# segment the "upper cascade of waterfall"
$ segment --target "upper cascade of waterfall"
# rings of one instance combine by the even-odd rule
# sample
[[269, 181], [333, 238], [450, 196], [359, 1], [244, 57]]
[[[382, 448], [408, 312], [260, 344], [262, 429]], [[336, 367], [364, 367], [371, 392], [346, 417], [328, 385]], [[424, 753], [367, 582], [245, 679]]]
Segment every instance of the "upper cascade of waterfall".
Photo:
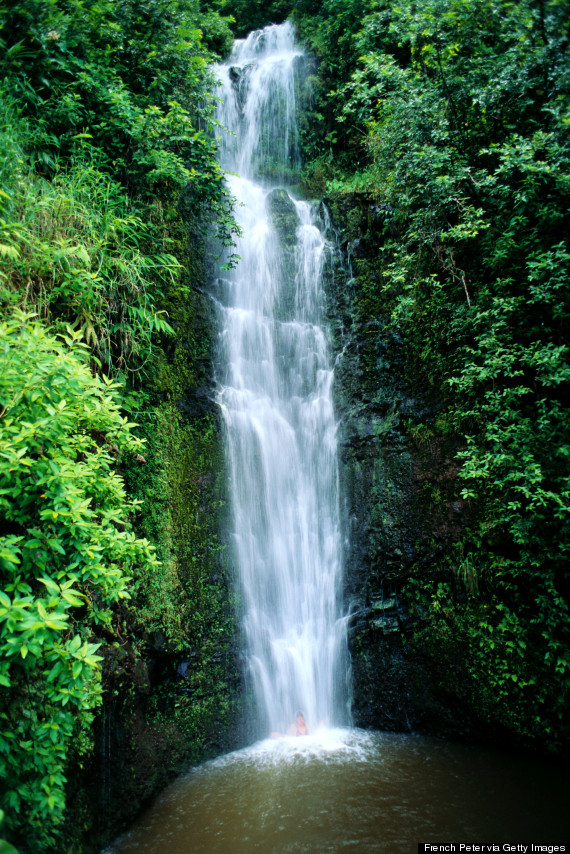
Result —
[[236, 43], [228, 61], [217, 67], [220, 123], [228, 129], [220, 141], [220, 160], [237, 203], [235, 211], [242, 233], [235, 248], [241, 260], [235, 269], [221, 273], [217, 281], [221, 330], [218, 371], [218, 400], [224, 421], [234, 529], [234, 551], [239, 574], [250, 673], [260, 710], [261, 732], [287, 730], [301, 709], [312, 732], [320, 722], [336, 725], [347, 721], [346, 618], [342, 610], [342, 549], [339, 518], [336, 425], [332, 401], [333, 372], [323, 320], [323, 274], [331, 249], [320, 227], [318, 205], [296, 199], [285, 188], [299, 168], [296, 92], [306, 69], [290, 23], [254, 32]]
[[250, 63], [254, 59], [269, 58], [272, 62], [282, 59], [289, 60], [304, 53], [296, 43], [294, 27], [288, 21], [280, 25], [271, 25], [261, 30], [253, 31], [244, 39], [235, 40], [228, 64], [235, 66], [243, 66]]
[[223, 134], [220, 145], [220, 159], [223, 167], [246, 178], [255, 178], [271, 184], [283, 184], [300, 164], [296, 115], [296, 69], [304, 53], [296, 43], [293, 26], [287, 22], [281, 25], [273, 25], [251, 33], [246, 39], [236, 40], [229, 59], [217, 68], [220, 101], [218, 115], [222, 125], [231, 132]]

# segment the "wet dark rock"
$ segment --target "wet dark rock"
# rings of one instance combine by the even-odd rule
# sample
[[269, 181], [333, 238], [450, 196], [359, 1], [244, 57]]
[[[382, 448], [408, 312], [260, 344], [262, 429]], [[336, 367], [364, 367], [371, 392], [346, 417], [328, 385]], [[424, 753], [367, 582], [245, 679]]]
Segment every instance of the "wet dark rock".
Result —
[[183, 661], [178, 665], [177, 670], [177, 674], [182, 677], [185, 678], [190, 667], [191, 666], [189, 661]]
[[276, 188], [269, 193], [266, 200], [266, 203], [272, 224], [277, 234], [282, 245], [290, 248], [295, 246], [297, 240], [296, 233], [300, 223], [296, 207], [293, 201], [286, 190], [282, 188]]
[[281, 267], [282, 288], [275, 309], [276, 317], [281, 320], [290, 320], [294, 315], [296, 290], [295, 271], [295, 248], [297, 241], [296, 235], [300, 222], [295, 204], [285, 189], [277, 188], [268, 193], [266, 204], [271, 222], [276, 232], [280, 245], [279, 263]]
[[185, 417], [189, 419], [198, 418], [208, 414], [217, 413], [217, 405], [213, 398], [213, 391], [208, 387], [203, 388], [198, 388], [193, 395], [176, 402], [177, 410]]
[[229, 70], [230, 79], [238, 97], [238, 103], [242, 109], [243, 108], [247, 94], [248, 80], [247, 65], [243, 68], [236, 66], [232, 66]]
[[[355, 194], [332, 205], [333, 235], [344, 249], [327, 271], [328, 314], [336, 357], [334, 399], [339, 428], [338, 434], [343, 523], [347, 538], [345, 596], [351, 611], [349, 635], [354, 692], [352, 711], [354, 723], [365, 727], [463, 737], [482, 728], [468, 707], [464, 679], [465, 669], [460, 650], [453, 665], [456, 669], [456, 696], [450, 697], [440, 686], [446, 684], [438, 665], [414, 639], [427, 624], [427, 619], [415, 602], [405, 600], [408, 582], [419, 575], [429, 579], [436, 556], [447, 553], [460, 535], [466, 509], [453, 490], [458, 467], [453, 461], [456, 449], [442, 443], [420, 448], [410, 437], [409, 424], [432, 424], [443, 404], [420, 389], [411, 390], [407, 382], [406, 345], [399, 332], [392, 330], [380, 310], [371, 311], [367, 288], [373, 279], [385, 212]], [[426, 502], [424, 485], [437, 484], [442, 498], [437, 506]]]
[[133, 679], [134, 683], [139, 691], [144, 694], [148, 694], [150, 692], [151, 684], [147, 664], [142, 659], [138, 659], [134, 664]]
[[165, 649], [166, 644], [166, 640], [163, 633], [161, 631], [157, 631], [153, 633], [152, 640], [152, 647], [156, 650], [161, 650]]

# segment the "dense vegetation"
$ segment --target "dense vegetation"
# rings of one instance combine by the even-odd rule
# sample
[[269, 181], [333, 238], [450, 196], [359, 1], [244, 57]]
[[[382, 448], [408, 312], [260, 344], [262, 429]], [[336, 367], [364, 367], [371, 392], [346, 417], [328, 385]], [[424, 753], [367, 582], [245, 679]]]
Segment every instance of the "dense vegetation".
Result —
[[[212, 83], [208, 62], [228, 50], [233, 35], [291, 15], [317, 59], [310, 107], [301, 123], [306, 192], [328, 199], [343, 233], [362, 248], [354, 253], [350, 304], [363, 398], [375, 398], [386, 359], [403, 359], [407, 390], [426, 404], [397, 422], [418, 460], [433, 445], [454, 464], [452, 484], [426, 479], [423, 497], [430, 521], [460, 501], [464, 522], [449, 549], [416, 549], [401, 572], [400, 591], [417, 622], [407, 647], [422, 648], [452, 695], [458, 678], [478, 716], [523, 741], [558, 752], [568, 743], [570, 475], [569, 357], [570, 63], [566, 0], [298, 0], [267, 3], [226, 0], [209, 8], [191, 0], [12, 0], [0, 4], [0, 511], [0, 805], [6, 813], [5, 834], [24, 851], [48, 851], [63, 838], [68, 851], [85, 850], [63, 822], [74, 780], [93, 754], [93, 717], [107, 697], [127, 712], [142, 704], [153, 749], [161, 757], [143, 777], [121, 780], [123, 797], [135, 807], [184, 762], [219, 748], [234, 705], [233, 618], [219, 529], [223, 508], [223, 476], [217, 418], [206, 400], [212, 332], [208, 304], [200, 292], [204, 276], [203, 242], [213, 225], [222, 244], [232, 243], [232, 210], [215, 157]], [[152, 678], [145, 662], [154, 656], [158, 677]]]
[[[204, 755], [209, 740], [221, 740], [231, 708], [231, 638], [234, 630], [217, 519], [223, 491], [217, 423], [210, 410], [198, 408], [183, 418], [182, 404], [207, 379], [210, 339], [203, 298], [193, 289], [202, 285], [201, 246], [213, 222], [222, 243], [232, 241], [232, 209], [215, 156], [211, 59], [232, 42], [227, 21], [192, 2], [25, 2], [0, 5], [0, 297], [3, 319], [0, 329], [0, 574], [0, 800], [6, 815], [6, 832], [22, 851], [50, 851], [57, 834], [66, 834], [66, 851], [79, 843], [72, 835], [90, 834], [89, 814], [77, 813], [80, 829], [61, 826], [69, 807], [70, 780], [89, 765], [94, 740], [93, 717], [101, 703], [112, 703], [116, 726], [130, 738], [128, 724], [143, 709], [156, 757], [140, 780], [122, 773], [120, 793], [134, 808], [183, 763]], [[159, 657], [161, 677], [154, 686], [146, 665]], [[176, 678], [177, 661], [191, 661], [184, 679]]]

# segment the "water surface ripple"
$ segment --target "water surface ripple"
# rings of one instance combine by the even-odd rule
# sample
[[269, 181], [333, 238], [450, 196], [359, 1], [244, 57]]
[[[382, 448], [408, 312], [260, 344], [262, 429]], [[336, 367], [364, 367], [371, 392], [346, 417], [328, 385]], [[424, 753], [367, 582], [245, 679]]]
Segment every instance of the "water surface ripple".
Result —
[[568, 807], [570, 791], [568, 774], [560, 768], [493, 750], [407, 735], [372, 733], [353, 730], [328, 730], [303, 738], [290, 737], [267, 740], [198, 767], [172, 785], [150, 809], [133, 831], [110, 851], [114, 854], [243, 854], [262, 851], [277, 854], [355, 851], [364, 854], [415, 854], [418, 842], [518, 842], [559, 843], [568, 837]]

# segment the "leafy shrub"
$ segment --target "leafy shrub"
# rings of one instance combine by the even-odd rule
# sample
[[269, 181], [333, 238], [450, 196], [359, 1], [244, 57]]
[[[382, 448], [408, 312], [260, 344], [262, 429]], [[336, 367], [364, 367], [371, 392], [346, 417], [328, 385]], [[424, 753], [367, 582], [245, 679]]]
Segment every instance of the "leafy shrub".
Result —
[[135, 564], [157, 565], [152, 546], [129, 531], [129, 516], [135, 504], [128, 501], [115, 465], [122, 454], [137, 454], [142, 443], [131, 434], [132, 426], [120, 415], [116, 383], [93, 377], [88, 366], [88, 351], [77, 332], [55, 338], [29, 316], [18, 312], [0, 325], [0, 564], [3, 590], [0, 594], [0, 770], [2, 802], [11, 818], [12, 833], [22, 833], [33, 850], [46, 850], [65, 808], [65, 764], [71, 738], [85, 738], [101, 696], [99, 644], [92, 642], [111, 621], [113, 604], [126, 597], [129, 578]]

